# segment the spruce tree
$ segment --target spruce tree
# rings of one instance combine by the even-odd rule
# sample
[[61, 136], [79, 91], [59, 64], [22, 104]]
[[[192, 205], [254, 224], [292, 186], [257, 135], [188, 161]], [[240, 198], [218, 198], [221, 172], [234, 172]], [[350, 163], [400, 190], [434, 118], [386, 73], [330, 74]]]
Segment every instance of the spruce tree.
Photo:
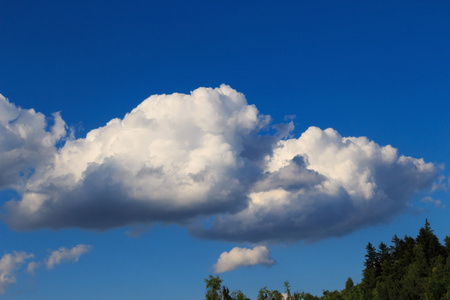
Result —
[[372, 299], [372, 290], [376, 287], [377, 277], [377, 269], [379, 264], [378, 261], [378, 256], [376, 251], [372, 244], [369, 242], [367, 246], [366, 245], [367, 254], [365, 255], [366, 259], [364, 263], [365, 269], [363, 270], [362, 287], [364, 291], [365, 299]]

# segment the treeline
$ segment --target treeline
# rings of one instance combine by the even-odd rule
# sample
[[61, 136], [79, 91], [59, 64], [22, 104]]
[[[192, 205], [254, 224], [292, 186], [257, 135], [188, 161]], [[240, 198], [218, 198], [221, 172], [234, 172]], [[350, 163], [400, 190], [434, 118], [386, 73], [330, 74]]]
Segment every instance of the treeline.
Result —
[[[304, 292], [292, 292], [288, 280], [284, 284], [284, 297], [279, 290], [268, 290], [266, 286], [260, 290], [256, 300], [368, 300], [412, 300], [416, 299], [439, 300], [450, 300], [450, 237], [448, 236], [444, 239], [445, 245], [441, 244], [431, 228], [429, 223], [426, 219], [425, 226], [421, 228], [416, 238], [405, 236], [402, 240], [395, 235], [390, 246], [381, 242], [377, 249], [369, 242], [366, 248], [367, 252], [365, 258], [362, 282], [354, 286], [353, 280], [348, 277], [344, 290], [324, 291], [322, 296], [318, 297]], [[222, 281], [218, 275], [214, 277], [210, 275], [206, 281], [206, 300], [251, 300], [239, 290], [231, 293], [227, 287], [222, 285]]]

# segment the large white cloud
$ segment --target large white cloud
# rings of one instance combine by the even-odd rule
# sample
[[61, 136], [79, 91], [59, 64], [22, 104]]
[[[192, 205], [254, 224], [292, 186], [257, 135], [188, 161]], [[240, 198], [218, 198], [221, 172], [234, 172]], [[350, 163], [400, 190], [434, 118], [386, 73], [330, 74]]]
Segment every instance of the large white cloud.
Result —
[[264, 246], [257, 246], [252, 249], [235, 247], [229, 252], [223, 252], [220, 256], [217, 262], [214, 266], [214, 273], [221, 273], [234, 270], [240, 267], [257, 265], [261, 265], [272, 266], [275, 262], [270, 256], [270, 251]]
[[[90, 131], [85, 138], [67, 141], [62, 148], [56, 150], [55, 142], [65, 134], [63, 121], [56, 115], [54, 130], [47, 131], [45, 126], [39, 126], [42, 137], [36, 141], [50, 140], [48, 148], [39, 148], [45, 158], [38, 164], [32, 159], [34, 173], [26, 178], [20, 199], [6, 202], [4, 220], [13, 228], [27, 230], [45, 227], [53, 228], [72, 227], [103, 229], [144, 223], [171, 222], [188, 226], [196, 236], [248, 242], [316, 239], [345, 234], [355, 229], [383, 222], [407, 208], [415, 191], [430, 187], [439, 174], [435, 166], [422, 160], [400, 155], [392, 146], [380, 146], [364, 137], [342, 137], [333, 129], [310, 128], [298, 138], [286, 138], [293, 127], [292, 123], [272, 126], [279, 132], [273, 135], [260, 131], [269, 125], [270, 117], [259, 114], [255, 106], [248, 104], [244, 96], [226, 85], [215, 89], [201, 87], [190, 94], [155, 95], [147, 99], [122, 119], [114, 119], [103, 127]], [[11, 150], [24, 148], [27, 140], [12, 136], [4, 139]], [[3, 167], [17, 178], [26, 163], [21, 167]], [[212, 226], [198, 228], [204, 216], [213, 218]]]
[[239, 211], [247, 205], [249, 183], [256, 174], [254, 165], [241, 154], [246, 150], [246, 145], [267, 122], [269, 118], [259, 115], [255, 106], [248, 105], [244, 96], [226, 85], [216, 89], [199, 88], [189, 95], [181, 94], [151, 96], [123, 118], [111, 120], [106, 126], [93, 130], [87, 134], [86, 138], [69, 141], [54, 156], [52, 162], [40, 166], [28, 181], [21, 200], [7, 203], [8, 214], [5, 220], [16, 229], [29, 229], [39, 227], [50, 227], [55, 228], [73, 226], [88, 228], [109, 228], [138, 222], [173, 221], [177, 222], [202, 215]]
[[20, 268], [27, 260], [35, 256], [33, 254], [29, 254], [21, 251], [19, 252], [14, 251], [13, 253], [8, 253], [4, 254], [0, 260], [0, 295], [5, 293], [8, 287], [12, 284], [16, 283], [16, 279], [15, 274], [16, 270]]

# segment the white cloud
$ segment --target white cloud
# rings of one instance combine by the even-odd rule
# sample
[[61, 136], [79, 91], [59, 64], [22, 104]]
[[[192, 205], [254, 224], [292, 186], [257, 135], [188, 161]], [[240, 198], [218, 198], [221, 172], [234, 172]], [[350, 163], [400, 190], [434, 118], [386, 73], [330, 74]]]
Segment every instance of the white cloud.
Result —
[[[4, 254], [0, 260], [0, 295], [5, 294], [9, 286], [16, 283], [16, 273], [26, 261], [35, 257], [34, 254], [21, 251], [12, 251], [14, 252]], [[45, 261], [45, 263], [48, 269], [52, 269], [56, 265], [66, 261], [70, 261], [77, 262], [80, 256], [90, 251], [91, 246], [81, 244], [69, 249], [62, 247], [58, 250], [52, 251]], [[35, 270], [42, 265], [42, 261], [30, 261], [27, 265], [25, 272], [35, 276]]]
[[151, 96], [122, 119], [111, 120], [106, 126], [93, 130], [83, 139], [68, 141], [54, 157], [52, 163], [42, 165], [28, 181], [21, 200], [9, 202], [6, 206], [9, 211], [7, 222], [16, 229], [29, 229], [39, 227], [65, 227], [108, 228], [141, 222], [178, 221], [209, 214], [237, 211], [246, 206], [248, 201], [247, 192], [254, 168], [249, 159], [241, 155], [246, 149], [246, 145], [268, 121], [266, 117], [259, 115], [255, 107], [247, 104], [244, 96], [226, 85], [216, 89], [199, 88], [188, 95], [180, 94]]
[[388, 221], [396, 214], [408, 208], [411, 197], [418, 190], [430, 187], [437, 175], [437, 171], [434, 165], [419, 159], [398, 155], [396, 149], [390, 146], [382, 147], [364, 137], [342, 137], [333, 129], [322, 130], [312, 126], [297, 139], [281, 140], [272, 155], [267, 157], [266, 173], [264, 177], [255, 183], [250, 194], [251, 202], [247, 208], [235, 214], [224, 215], [215, 219], [212, 228], [197, 234], [205, 237], [244, 242], [301, 240], [316, 240], [328, 237], [344, 235], [358, 228]]
[[270, 256], [270, 251], [264, 246], [257, 246], [252, 249], [235, 247], [229, 252], [225, 252], [221, 254], [217, 262], [214, 266], [214, 273], [221, 273], [234, 270], [240, 267], [257, 265], [261, 265], [272, 266], [275, 262]]
[[80, 256], [89, 252], [92, 246], [80, 244], [70, 249], [63, 247], [57, 250], [52, 251], [48, 258], [44, 261], [48, 269], [53, 269], [55, 265], [57, 265], [67, 261], [78, 262]]
[[434, 200], [431, 196], [427, 196], [423, 198], [420, 201], [424, 203], [430, 203], [434, 205], [436, 207], [440, 207], [445, 208], [445, 205], [443, 205], [441, 200], [435, 199]]
[[54, 113], [52, 121], [54, 125], [50, 126], [43, 113], [36, 112], [32, 109], [23, 109], [12, 104], [4, 97], [0, 93], [0, 189], [11, 188], [21, 190], [26, 181], [27, 177], [32, 173], [34, 168], [49, 161], [56, 152], [55, 144], [63, 138], [66, 134], [66, 126], [59, 113]]
[[26, 270], [26, 272], [30, 274], [35, 275], [35, 269], [36, 269], [41, 266], [41, 263], [39, 262], [33, 261], [29, 263], [28, 264]]
[[[433, 184], [432, 188], [432, 192], [437, 191], [447, 191], [450, 184], [450, 178], [446, 178], [446, 176], [442, 175], [440, 175]], [[445, 166], [441, 166], [440, 169], [443, 170]]]
[[[128, 225], [139, 228], [140, 224], [173, 223], [188, 227], [195, 235], [207, 238], [246, 242], [313, 240], [346, 234], [356, 229], [389, 221], [392, 217], [408, 208], [415, 191], [431, 188], [438, 175], [439, 168], [423, 160], [401, 155], [391, 146], [381, 146], [365, 137], [342, 137], [336, 130], [311, 127], [298, 138], [292, 138], [293, 123], [271, 126], [278, 132], [272, 135], [261, 130], [269, 126], [270, 117], [260, 114], [255, 106], [248, 104], [244, 95], [223, 84], [219, 89], [200, 88], [188, 94], [153, 95], [121, 119], [113, 119], [104, 126], [90, 131], [85, 138], [67, 141], [58, 151], [54, 146], [57, 140], [64, 136], [64, 122], [56, 114], [54, 130], [47, 131], [44, 116], [31, 110], [21, 110], [3, 99], [1, 103], [12, 112], [0, 129], [6, 132], [12, 124], [17, 124], [14, 134], [6, 135], [0, 143], [10, 148], [0, 148], [0, 158], [17, 149], [37, 148], [40, 159], [33, 158], [8, 166], [0, 166], [16, 182], [23, 181], [19, 199], [5, 203], [6, 213], [3, 218], [11, 227], [20, 230], [30, 230], [43, 227], [52, 228], [75, 227], [101, 230]], [[36, 129], [36, 138], [19, 134], [22, 127]], [[214, 218], [211, 228], [199, 228], [204, 216]], [[21, 176], [20, 171], [34, 169], [28, 176]]]
[[16, 283], [15, 271], [20, 268], [20, 267], [26, 260], [34, 257], [34, 254], [28, 254], [24, 252], [18, 252], [14, 251], [11, 255], [11, 253], [4, 254], [0, 260], [0, 294], [4, 294], [10, 285]]

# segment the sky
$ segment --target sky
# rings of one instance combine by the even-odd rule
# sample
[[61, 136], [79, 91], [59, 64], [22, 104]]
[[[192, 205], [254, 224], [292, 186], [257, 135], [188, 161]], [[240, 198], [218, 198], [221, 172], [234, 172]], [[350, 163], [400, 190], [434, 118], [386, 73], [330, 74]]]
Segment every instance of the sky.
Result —
[[262, 287], [282, 290], [284, 280], [289, 280], [293, 289], [319, 295], [325, 290], [343, 289], [348, 276], [360, 283], [366, 244], [389, 243], [394, 234], [416, 236], [427, 218], [441, 241], [450, 231], [449, 205], [450, 97], [449, 1], [396, 0], [392, 1], [137, 1], [0, 1], [0, 299], [132, 299], [204, 299], [206, 277], [218, 274], [231, 291], [240, 289], [253, 300]]

